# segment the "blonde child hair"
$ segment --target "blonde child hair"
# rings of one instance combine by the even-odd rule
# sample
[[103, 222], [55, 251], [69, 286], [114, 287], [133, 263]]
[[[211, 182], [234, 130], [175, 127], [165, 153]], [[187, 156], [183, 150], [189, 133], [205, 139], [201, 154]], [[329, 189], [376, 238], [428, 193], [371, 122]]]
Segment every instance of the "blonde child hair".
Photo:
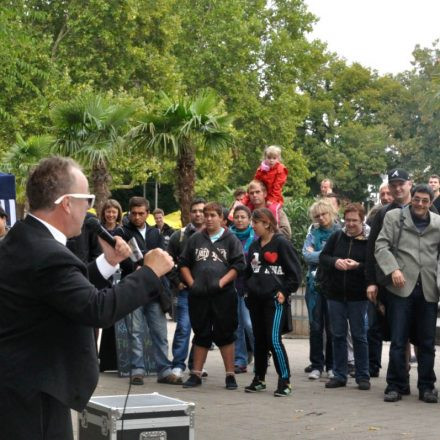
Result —
[[281, 147], [280, 147], [276, 145], [272, 145], [267, 147], [266, 147], [264, 151], [264, 158], [268, 157], [269, 156], [276, 156], [281, 162]]

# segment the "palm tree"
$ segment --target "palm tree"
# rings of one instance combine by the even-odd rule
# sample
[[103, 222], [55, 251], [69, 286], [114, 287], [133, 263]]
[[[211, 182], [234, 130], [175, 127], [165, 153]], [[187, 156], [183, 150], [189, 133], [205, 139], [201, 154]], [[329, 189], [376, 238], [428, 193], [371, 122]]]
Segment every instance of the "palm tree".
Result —
[[190, 204], [194, 194], [196, 164], [195, 159], [197, 146], [206, 146], [207, 151], [228, 146], [232, 144], [231, 128], [232, 118], [221, 111], [217, 97], [211, 92], [201, 92], [195, 99], [185, 98], [174, 101], [163, 95], [163, 99], [157, 111], [143, 115], [138, 125], [129, 132], [127, 137], [137, 147], [151, 152], [158, 157], [174, 157], [176, 161], [176, 195], [181, 208], [181, 218], [183, 226], [189, 222], [189, 212]]
[[15, 175], [16, 183], [17, 201], [20, 205], [24, 205], [25, 201], [25, 191], [26, 183], [32, 168], [44, 157], [49, 155], [51, 147], [54, 142], [54, 138], [48, 135], [32, 136], [25, 140], [20, 134], [17, 134], [17, 140], [5, 154], [2, 158], [3, 167], [6, 171]]
[[72, 101], [58, 105], [52, 112], [52, 117], [55, 127], [56, 142], [52, 151], [75, 158], [86, 167], [90, 169], [93, 189], [96, 196], [96, 209], [98, 213], [103, 203], [110, 195], [111, 176], [108, 171], [109, 163], [122, 153], [124, 131], [127, 129], [129, 120], [134, 111], [133, 107], [114, 104], [98, 95], [87, 94], [77, 98]]

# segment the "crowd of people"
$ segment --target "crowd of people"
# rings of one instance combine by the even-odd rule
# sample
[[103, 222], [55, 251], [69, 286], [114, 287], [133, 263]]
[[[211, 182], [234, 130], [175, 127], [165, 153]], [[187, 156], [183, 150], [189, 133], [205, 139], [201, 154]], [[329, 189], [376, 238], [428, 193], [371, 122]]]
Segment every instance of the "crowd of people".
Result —
[[[310, 380], [316, 380], [327, 374], [326, 388], [344, 387], [351, 374], [360, 390], [370, 390], [370, 377], [379, 377], [383, 339], [392, 341], [384, 401], [396, 401], [409, 392], [409, 363], [412, 343], [417, 357], [419, 373], [419, 398], [426, 402], [437, 402], [433, 366], [438, 293], [437, 278], [437, 251], [428, 246], [439, 246], [436, 204], [439, 200], [440, 177], [432, 175], [427, 185], [414, 185], [405, 169], [393, 169], [388, 174], [388, 180], [379, 187], [379, 203], [367, 212], [362, 204], [345, 201], [342, 206], [329, 178], [322, 180], [320, 193], [309, 209], [311, 223], [304, 241], [302, 256], [307, 266], [305, 298], [309, 315], [310, 364], [305, 369]], [[272, 355], [279, 382], [275, 395], [289, 395], [291, 390], [289, 363], [281, 338], [286, 308], [282, 305], [301, 283], [300, 262], [290, 242], [290, 226], [283, 209], [282, 187], [289, 172], [280, 163], [280, 148], [268, 147], [266, 156], [246, 190], [238, 189], [234, 194], [235, 200], [229, 211], [217, 204], [196, 198], [191, 206], [191, 224], [175, 232], [163, 223], [163, 211], [157, 210], [156, 227], [164, 237], [168, 233], [168, 250], [175, 262], [175, 270], [167, 277], [177, 297], [176, 328], [165, 383], [194, 387], [202, 384], [202, 377], [207, 374], [203, 367], [210, 348], [215, 343], [220, 349], [225, 366], [227, 389], [237, 389], [234, 374], [247, 373], [252, 359], [254, 377], [246, 392], [264, 391], [268, 357]], [[134, 368], [132, 383], [143, 383]], [[182, 375], [188, 366], [189, 376], [185, 382]], [[191, 347], [190, 341], [191, 329], [195, 333]], [[245, 259], [237, 263], [238, 254]]]
[[[302, 266], [292, 243], [290, 224], [283, 207], [282, 190], [289, 172], [281, 162], [281, 148], [271, 145], [246, 190], [236, 190], [234, 203], [228, 210], [219, 203], [195, 198], [190, 205], [190, 223], [176, 231], [165, 223], [163, 209], [153, 210], [155, 225], [146, 224], [151, 205], [144, 197], [131, 197], [126, 216], [117, 200], [107, 199], [98, 215], [103, 229], [114, 239], [113, 246], [98, 238], [87, 219], [94, 200], [80, 167], [73, 160], [56, 157], [43, 160], [30, 176], [26, 189], [30, 208], [28, 216], [6, 232], [6, 213], [0, 209], [0, 373], [5, 380], [0, 386], [0, 419], [9, 421], [10, 438], [26, 438], [38, 429], [71, 440], [70, 407], [81, 411], [96, 386], [98, 367], [96, 356], [97, 328], [104, 328], [101, 340], [101, 370], [117, 368], [113, 324], [124, 319], [129, 340], [130, 382], [134, 385], [143, 385], [146, 368], [144, 362], [144, 331], [148, 328], [159, 383], [193, 388], [203, 385], [205, 360], [214, 344], [219, 348], [225, 368], [225, 389], [238, 389], [235, 375], [253, 371], [253, 378], [243, 391], [251, 394], [266, 390], [265, 376], [271, 359], [279, 379], [273, 396], [284, 397], [292, 393], [290, 366], [282, 335], [289, 330], [290, 297], [302, 284]], [[367, 214], [362, 203], [340, 203], [330, 179], [322, 180], [321, 191], [309, 210], [311, 222], [301, 251], [307, 267], [305, 299], [309, 315], [310, 337], [310, 364], [305, 369], [311, 381], [327, 373], [326, 389], [345, 387], [351, 374], [360, 390], [370, 390], [370, 379], [380, 375], [383, 340], [391, 340], [384, 401], [394, 403], [410, 393], [409, 376], [411, 343], [417, 356], [419, 399], [430, 404], [438, 401], [434, 369], [436, 320], [439, 295], [437, 272], [440, 237], [440, 219], [436, 206], [439, 202], [440, 178], [433, 174], [427, 184], [414, 184], [404, 169], [392, 169], [379, 191], [380, 202]], [[174, 314], [176, 325], [171, 350], [168, 345], [166, 313], [171, 313], [171, 295], [177, 299]], [[30, 420], [28, 427], [20, 423], [22, 419]]]
[[320, 378], [325, 368], [329, 378], [325, 388], [346, 387], [348, 374], [354, 376], [360, 390], [370, 390], [370, 377], [378, 377], [380, 373], [383, 340], [391, 340], [384, 401], [394, 403], [410, 393], [409, 377], [411, 349], [413, 343], [418, 367], [418, 386], [419, 400], [435, 404], [438, 400], [434, 374], [435, 334], [439, 293], [439, 285], [437, 277], [440, 234], [438, 210], [440, 179], [439, 175], [431, 175], [428, 184], [413, 184], [408, 173], [402, 169], [394, 169], [388, 172], [388, 180], [379, 187], [380, 202], [370, 210], [366, 219], [364, 207], [357, 203], [349, 203], [339, 209], [343, 216], [339, 219], [335, 210], [338, 205], [327, 197], [334, 192], [328, 178], [321, 184], [321, 198], [310, 207], [312, 223], [303, 246], [303, 255], [308, 267], [306, 286], [306, 302], [308, 307], [310, 328], [310, 365], [305, 369], [311, 380]]

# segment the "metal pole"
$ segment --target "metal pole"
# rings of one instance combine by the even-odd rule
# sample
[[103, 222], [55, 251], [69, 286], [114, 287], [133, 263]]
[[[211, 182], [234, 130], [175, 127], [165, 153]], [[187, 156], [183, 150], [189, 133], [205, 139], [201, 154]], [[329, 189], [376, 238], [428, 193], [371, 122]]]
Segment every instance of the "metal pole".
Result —
[[158, 183], [156, 179], [155, 184], [155, 209], [158, 208]]

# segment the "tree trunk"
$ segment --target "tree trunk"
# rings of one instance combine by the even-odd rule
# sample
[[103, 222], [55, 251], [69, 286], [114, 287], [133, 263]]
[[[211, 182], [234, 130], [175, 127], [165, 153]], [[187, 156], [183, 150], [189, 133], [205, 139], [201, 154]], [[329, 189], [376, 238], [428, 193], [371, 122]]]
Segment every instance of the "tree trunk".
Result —
[[190, 222], [190, 204], [194, 196], [195, 174], [195, 150], [188, 138], [182, 141], [182, 147], [180, 150], [177, 160], [176, 168], [177, 176], [177, 196], [181, 211], [181, 220], [183, 226]]
[[103, 205], [105, 201], [109, 198], [110, 194], [109, 188], [111, 183], [111, 177], [107, 170], [107, 166], [102, 163], [92, 165], [92, 178], [94, 193], [96, 197], [95, 204], [95, 209], [98, 216]]

